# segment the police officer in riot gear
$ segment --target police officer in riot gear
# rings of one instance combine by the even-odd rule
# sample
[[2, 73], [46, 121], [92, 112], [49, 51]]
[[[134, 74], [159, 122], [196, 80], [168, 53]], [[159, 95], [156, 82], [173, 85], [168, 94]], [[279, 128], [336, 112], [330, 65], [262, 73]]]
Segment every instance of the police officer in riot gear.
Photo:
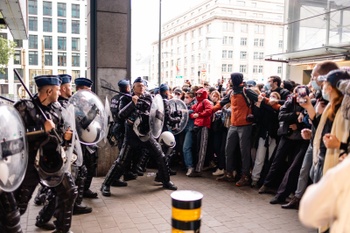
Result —
[[[61, 105], [57, 102], [59, 94], [60, 79], [56, 76], [49, 75], [45, 76], [38, 76], [34, 78], [38, 89], [38, 94], [31, 100], [21, 100], [14, 105], [19, 112], [24, 122], [26, 131], [35, 131], [27, 137], [29, 146], [28, 164], [24, 180], [21, 185], [15, 192], [16, 201], [21, 214], [25, 212], [34, 191], [40, 180], [45, 175], [52, 174], [44, 177], [48, 180], [42, 180], [43, 183], [59, 182], [55, 185], [55, 191], [57, 194], [55, 215], [56, 219], [54, 223], [55, 233], [63, 233], [70, 232], [72, 217], [73, 204], [77, 195], [77, 190], [70, 172], [64, 169], [66, 164], [62, 147], [63, 144], [68, 145], [72, 137], [72, 131], [64, 129], [64, 124], [61, 113]], [[46, 224], [50, 220], [52, 216], [43, 214], [44, 210], [38, 216], [36, 225]], [[46, 118], [41, 113], [39, 109], [41, 109]]]
[[[119, 178], [123, 175], [125, 168], [130, 162], [132, 150], [142, 149], [144, 147], [149, 148], [157, 163], [159, 171], [162, 177], [163, 184], [163, 188], [174, 190], [178, 188], [170, 181], [170, 177], [164, 159], [164, 153], [163, 153], [160, 145], [150, 133], [149, 116], [152, 100], [151, 95], [145, 93], [145, 85], [143, 79], [139, 77], [133, 82], [133, 94], [132, 98], [123, 98], [122, 108], [119, 113], [119, 117], [125, 120], [125, 128], [126, 126], [125, 136], [122, 148], [118, 157], [115, 161], [107, 174], [105, 179], [101, 187], [102, 196], [111, 196], [110, 187], [113, 181], [114, 180]], [[139, 132], [134, 132], [134, 123], [138, 121], [139, 123], [138, 128]]]
[[[118, 86], [120, 93], [119, 93], [112, 97], [111, 102], [110, 109], [112, 114], [114, 125], [113, 123], [112, 129], [113, 127], [112, 132], [114, 136], [117, 141], [117, 145], [120, 152], [123, 143], [125, 132], [125, 128], [124, 124], [125, 120], [121, 119], [118, 115], [120, 109], [121, 101], [122, 103], [122, 98], [128, 98], [130, 97], [125, 97], [124, 94], [129, 95], [131, 94], [130, 83], [128, 80], [121, 80], [118, 82]], [[123, 187], [127, 186], [127, 183], [121, 179], [115, 179], [117, 180], [113, 181], [112, 186], [119, 187]], [[124, 174], [124, 180], [127, 180], [136, 179], [136, 177], [128, 168]]]
[[[87, 169], [85, 165], [83, 165], [78, 167], [75, 162], [72, 165], [72, 174], [75, 180], [75, 183], [78, 188], [78, 195], [74, 204], [73, 213], [73, 215], [83, 214], [90, 213], [92, 212], [92, 208], [84, 205], [82, 204], [85, 185], [85, 182], [87, 174]], [[69, 99], [72, 95], [71, 75], [63, 74], [57, 76], [61, 79], [60, 94], [58, 100], [65, 109], [69, 104]]]
[[[97, 146], [91, 145], [85, 145], [81, 144], [83, 152], [83, 163], [85, 166], [87, 170], [85, 181], [83, 197], [88, 198], [97, 198], [98, 196], [97, 192], [93, 192], [90, 188], [91, 186], [92, 180], [96, 173], [98, 155], [97, 157]], [[77, 78], [75, 79], [76, 91], [83, 90], [91, 90], [93, 83], [90, 79], [85, 78], [81, 77], [82, 78]]]
[[[20, 213], [17, 207], [15, 198], [12, 192], [17, 189], [22, 182], [25, 174], [25, 170], [27, 166], [27, 144], [25, 134], [25, 129], [21, 118], [16, 109], [12, 107], [9, 103], [3, 103], [0, 99], [0, 136], [1, 140], [0, 145], [0, 232], [5, 233], [22, 233], [20, 221]], [[10, 123], [12, 127], [9, 127]]]

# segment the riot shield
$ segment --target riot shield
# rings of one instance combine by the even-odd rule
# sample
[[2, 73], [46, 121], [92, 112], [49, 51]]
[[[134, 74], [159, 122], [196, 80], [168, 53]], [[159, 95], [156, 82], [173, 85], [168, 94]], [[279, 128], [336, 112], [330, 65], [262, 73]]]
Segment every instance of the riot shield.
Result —
[[65, 150], [68, 162], [70, 164], [75, 161], [78, 158], [73, 158], [73, 153], [75, 141], [76, 139], [74, 136], [74, 132], [76, 131], [75, 116], [74, 107], [72, 104], [68, 104], [66, 108], [62, 108], [62, 116], [64, 120], [64, 130], [68, 130], [69, 128], [73, 132], [71, 144], [66, 147], [65, 146]]
[[28, 160], [28, 152], [27, 143], [25, 135], [25, 128], [22, 119], [19, 114], [15, 108], [9, 105], [5, 104], [0, 104], [0, 134], [1, 138], [0, 147], [0, 190], [7, 192], [11, 192], [15, 190], [19, 187], [22, 182], [24, 178], [27, 166]]
[[171, 114], [175, 117], [180, 117], [180, 122], [175, 125], [177, 126], [173, 127], [167, 126], [169, 130], [170, 131], [175, 135], [176, 135], [182, 132], [185, 128], [188, 122], [189, 116], [188, 110], [186, 105], [182, 100], [178, 99], [170, 99], [169, 102], [170, 110]]
[[160, 135], [161, 134], [164, 122], [164, 104], [161, 95], [157, 94], [153, 99], [150, 111], [149, 119], [149, 123], [151, 131], [151, 133], [154, 138], [158, 138]]
[[106, 132], [105, 135], [104, 139], [104, 143], [107, 143], [107, 138], [109, 129], [110, 121], [112, 121], [113, 120], [112, 115], [110, 109], [110, 104], [108, 99], [106, 95], [105, 102], [105, 107], [104, 105], [105, 114], [105, 127], [104, 131]]
[[103, 104], [97, 95], [90, 91], [86, 90], [79, 90], [70, 98], [69, 102], [73, 105], [75, 109], [76, 123], [76, 127], [79, 139], [82, 144], [89, 145], [95, 145], [103, 139], [107, 133], [107, 126], [105, 126], [106, 122], [106, 115]]

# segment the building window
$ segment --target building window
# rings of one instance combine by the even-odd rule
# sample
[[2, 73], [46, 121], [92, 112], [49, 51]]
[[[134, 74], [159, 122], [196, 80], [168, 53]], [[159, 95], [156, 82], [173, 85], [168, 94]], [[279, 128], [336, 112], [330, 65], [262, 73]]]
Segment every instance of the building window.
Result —
[[239, 70], [239, 72], [244, 73], [246, 73], [247, 67], [246, 65], [240, 65]]
[[229, 45], [233, 45], [234, 42], [233, 37], [229, 37], [228, 39], [228, 43]]
[[241, 46], [246, 46], [247, 44], [247, 38], [241, 38], [240, 43]]
[[80, 51], [80, 38], [72, 38], [72, 51]]
[[75, 67], [79, 67], [80, 65], [80, 54], [78, 53], [73, 53], [72, 56], [72, 66]]
[[240, 59], [247, 59], [247, 52], [245, 51], [241, 51], [240, 54]]
[[222, 64], [222, 72], [227, 72], [227, 64]]
[[58, 55], [58, 66], [66, 66], [66, 53], [59, 52]]
[[233, 52], [234, 51], [230, 50], [228, 52], [228, 58], [233, 58]]
[[191, 63], [194, 63], [195, 61], [195, 56], [193, 55], [191, 55]]
[[66, 17], [66, 3], [57, 3], [57, 16], [62, 17]]
[[38, 65], [38, 52], [36, 51], [29, 51], [29, 65]]
[[[8, 80], [8, 68], [4, 68], [4, 73], [0, 72], [0, 80]], [[4, 92], [3, 94], [5, 94]]]
[[45, 52], [45, 65], [48, 66], [52, 66], [52, 52]]
[[38, 49], [38, 36], [36, 35], [29, 35], [29, 49]]
[[227, 50], [223, 50], [222, 53], [222, 58], [227, 58]]
[[76, 4], [72, 4], [72, 18], [80, 18], [80, 5]]
[[195, 49], [195, 42], [193, 42], [191, 48], [192, 51], [196, 50]]
[[248, 31], [248, 24], [241, 24], [241, 32], [243, 33], [247, 33]]
[[44, 48], [50, 50], [52, 50], [52, 36], [44, 36]]
[[232, 64], [228, 64], [227, 71], [227, 72], [231, 73], [232, 71]]
[[255, 25], [254, 30], [255, 33], [258, 34], [264, 34], [265, 26], [263, 25]]
[[14, 40], [15, 44], [16, 44], [15, 48], [22, 48], [23, 46], [23, 40]]
[[259, 58], [259, 53], [258, 52], [254, 52], [253, 57], [254, 60], [258, 60]]
[[210, 32], [211, 28], [211, 24], [207, 24], [206, 29], [208, 34]]
[[33, 15], [37, 15], [37, 0], [28, 0], [28, 13]]
[[37, 17], [29, 17], [29, 30], [32, 31], [37, 31], [38, 25]]
[[234, 23], [230, 22], [223, 22], [223, 31], [228, 32], [233, 32], [234, 30]]
[[44, 1], [43, 4], [43, 15], [48, 16], [52, 16], [52, 2], [48, 2]]
[[72, 79], [75, 80], [75, 79], [80, 77], [80, 71], [78, 70], [72, 70], [72, 74], [71, 72], [72, 76]]
[[43, 31], [46, 32], [52, 32], [52, 18], [43, 18]]
[[65, 52], [66, 48], [66, 37], [58, 37], [58, 50], [64, 50]]
[[259, 64], [258, 73], [263, 73], [263, 67], [264, 66], [260, 65]]
[[226, 45], [228, 40], [228, 38], [229, 37], [225, 36], [223, 38], [222, 44]]
[[21, 51], [19, 50], [15, 50], [14, 53], [14, 57], [13, 55], [14, 60], [14, 64], [17, 65], [21, 65]]
[[264, 47], [264, 39], [260, 39], [259, 41], [259, 45], [260, 47]]
[[253, 73], [257, 73], [258, 69], [258, 66], [257, 65], [253, 65]]
[[260, 60], [264, 59], [264, 52], [259, 52], [259, 60]]
[[58, 22], [58, 32], [62, 33], [66, 33], [66, 20], [64, 19], [58, 19], [57, 24]]
[[283, 41], [281, 40], [279, 40], [278, 47], [281, 48], [283, 47]]
[[72, 20], [72, 34], [79, 34], [80, 32], [80, 22], [76, 20]]
[[256, 46], [257, 47], [259, 43], [259, 39], [255, 38], [254, 41], [254, 46]]
[[278, 66], [277, 71], [278, 74], [281, 74], [282, 72], [282, 67], [280, 66]]

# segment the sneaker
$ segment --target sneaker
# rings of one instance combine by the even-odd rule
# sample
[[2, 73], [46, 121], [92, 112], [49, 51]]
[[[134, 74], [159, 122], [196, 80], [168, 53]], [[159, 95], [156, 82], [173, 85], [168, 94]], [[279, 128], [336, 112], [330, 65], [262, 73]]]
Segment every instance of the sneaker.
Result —
[[186, 176], [188, 176], [192, 173], [193, 169], [192, 166], [190, 169], [189, 167], [186, 173]]
[[234, 182], [234, 178], [233, 176], [228, 174], [224, 174], [224, 175], [217, 178], [215, 179], [218, 181], [219, 181]]
[[237, 187], [248, 186], [250, 185], [250, 178], [248, 176], [244, 175], [242, 175], [242, 176], [238, 182], [236, 182], [236, 185]]
[[267, 186], [263, 185], [259, 190], [258, 193], [261, 194], [266, 194], [264, 193], [272, 194], [276, 194], [276, 190]]
[[258, 188], [258, 181], [254, 181], [254, 179], [251, 184], [251, 188]]
[[219, 167], [214, 173], [213, 171], [212, 175], [217, 176], [223, 175], [224, 173], [224, 169], [219, 169]]
[[192, 170], [192, 172], [187, 176], [190, 177], [201, 177], [202, 175], [202, 173], [200, 172], [198, 172], [194, 170]]

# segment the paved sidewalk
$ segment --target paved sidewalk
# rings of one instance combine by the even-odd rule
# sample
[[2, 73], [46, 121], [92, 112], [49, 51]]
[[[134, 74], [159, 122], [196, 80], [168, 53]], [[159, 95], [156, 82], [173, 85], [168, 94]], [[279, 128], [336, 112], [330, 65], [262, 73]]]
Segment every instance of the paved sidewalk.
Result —
[[[223, 233], [227, 232], [234, 233], [258, 232], [281, 233], [292, 232], [297, 233], [316, 232], [316, 230], [307, 229], [300, 224], [296, 210], [284, 210], [278, 205], [270, 205], [269, 200], [273, 197], [269, 195], [261, 195], [255, 190], [248, 187], [236, 188], [233, 183], [219, 182], [208, 172], [203, 177], [189, 178], [185, 176], [184, 172], [179, 171], [177, 175], [170, 177], [180, 190], [194, 190], [200, 192], [204, 195], [202, 202], [202, 216], [201, 233]], [[154, 184], [154, 170], [148, 170], [143, 177], [128, 182], [128, 187], [111, 187], [112, 197], [103, 197], [99, 191], [99, 199], [84, 199], [85, 203], [93, 208], [93, 213], [84, 215], [74, 216], [71, 230], [75, 233], [153, 233], [162, 232], [167, 233], [171, 232], [171, 199], [170, 195], [172, 192]], [[28, 211], [21, 218], [23, 232], [27, 233], [40, 232], [47, 232], [39, 229], [34, 225], [36, 216], [41, 207], [34, 206], [32, 199]], [[94, 178], [92, 190], [97, 191], [103, 181], [103, 177]]]

